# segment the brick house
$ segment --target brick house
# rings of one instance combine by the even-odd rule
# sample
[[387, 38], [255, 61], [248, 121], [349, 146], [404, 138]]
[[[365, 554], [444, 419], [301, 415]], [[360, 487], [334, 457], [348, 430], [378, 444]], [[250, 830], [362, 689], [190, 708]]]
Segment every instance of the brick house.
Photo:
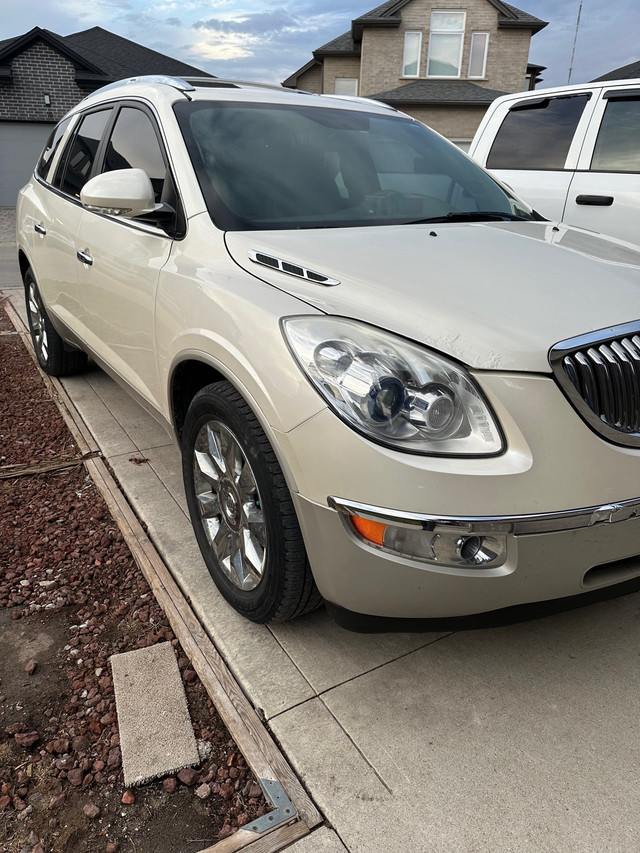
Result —
[[63, 37], [36, 26], [26, 34], [0, 42], [0, 206], [14, 206], [18, 189], [26, 183], [53, 125], [73, 106], [94, 90], [118, 79], [145, 74], [164, 74], [184, 76], [211, 76], [204, 71], [156, 52], [98, 27]]
[[488, 105], [500, 95], [533, 87], [543, 67], [527, 64], [531, 37], [548, 24], [500, 0], [450, 0], [447, 4], [434, 0], [389, 0], [351, 22], [351, 30], [314, 51], [312, 60], [285, 80], [282, 85], [318, 93], [367, 96], [386, 102], [424, 122], [462, 146], [467, 148]]

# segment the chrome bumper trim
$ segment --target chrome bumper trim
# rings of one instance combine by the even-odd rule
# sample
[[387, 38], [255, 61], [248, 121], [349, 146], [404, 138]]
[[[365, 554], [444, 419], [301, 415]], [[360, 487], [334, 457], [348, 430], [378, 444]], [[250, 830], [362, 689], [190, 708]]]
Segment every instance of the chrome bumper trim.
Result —
[[422, 527], [425, 531], [458, 532], [468, 535], [506, 534], [529, 535], [564, 531], [617, 523], [640, 517], [640, 497], [603, 505], [556, 512], [510, 516], [472, 516], [464, 517], [403, 512], [369, 505], [330, 496], [327, 500], [329, 506], [343, 515], [353, 515], [389, 524], [408, 527]]

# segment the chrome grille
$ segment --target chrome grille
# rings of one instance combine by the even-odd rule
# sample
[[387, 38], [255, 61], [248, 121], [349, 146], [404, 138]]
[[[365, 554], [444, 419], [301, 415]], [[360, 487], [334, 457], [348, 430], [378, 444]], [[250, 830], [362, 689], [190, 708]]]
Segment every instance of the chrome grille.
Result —
[[609, 440], [622, 445], [640, 446], [640, 321], [589, 334], [561, 342], [552, 348], [549, 355], [549, 360], [557, 381], [576, 409], [592, 428]]

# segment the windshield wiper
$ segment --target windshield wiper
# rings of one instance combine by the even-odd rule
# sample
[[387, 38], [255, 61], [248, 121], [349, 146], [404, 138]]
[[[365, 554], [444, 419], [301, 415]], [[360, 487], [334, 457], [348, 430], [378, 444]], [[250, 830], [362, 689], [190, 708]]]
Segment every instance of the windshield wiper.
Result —
[[529, 217], [518, 215], [503, 211], [453, 211], [441, 216], [428, 218], [411, 221], [405, 224], [421, 224], [447, 222], [462, 222], [469, 221], [473, 222], [492, 221], [534, 221]]

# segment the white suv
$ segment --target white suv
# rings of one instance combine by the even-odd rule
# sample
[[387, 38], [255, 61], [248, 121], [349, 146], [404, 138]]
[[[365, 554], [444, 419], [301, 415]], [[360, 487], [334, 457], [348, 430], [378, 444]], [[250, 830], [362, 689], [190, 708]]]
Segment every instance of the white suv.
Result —
[[640, 279], [640, 254], [628, 247], [541, 219], [463, 153], [423, 125], [381, 104], [217, 81], [209, 88], [170, 78], [143, 78], [108, 87], [83, 100], [56, 128], [17, 204], [18, 248], [34, 345], [43, 369], [58, 375], [82, 370], [89, 354], [175, 434], [182, 448], [186, 493], [195, 533], [212, 576], [231, 605], [253, 621], [284, 620], [311, 609], [324, 599], [341, 624], [354, 625], [360, 617], [460, 617], [546, 599], [565, 598], [640, 577]]
[[636, 244], [640, 243], [640, 79], [621, 81], [607, 81], [513, 94], [502, 97], [492, 103], [474, 137], [469, 153], [545, 216], [577, 226], [608, 234]]

